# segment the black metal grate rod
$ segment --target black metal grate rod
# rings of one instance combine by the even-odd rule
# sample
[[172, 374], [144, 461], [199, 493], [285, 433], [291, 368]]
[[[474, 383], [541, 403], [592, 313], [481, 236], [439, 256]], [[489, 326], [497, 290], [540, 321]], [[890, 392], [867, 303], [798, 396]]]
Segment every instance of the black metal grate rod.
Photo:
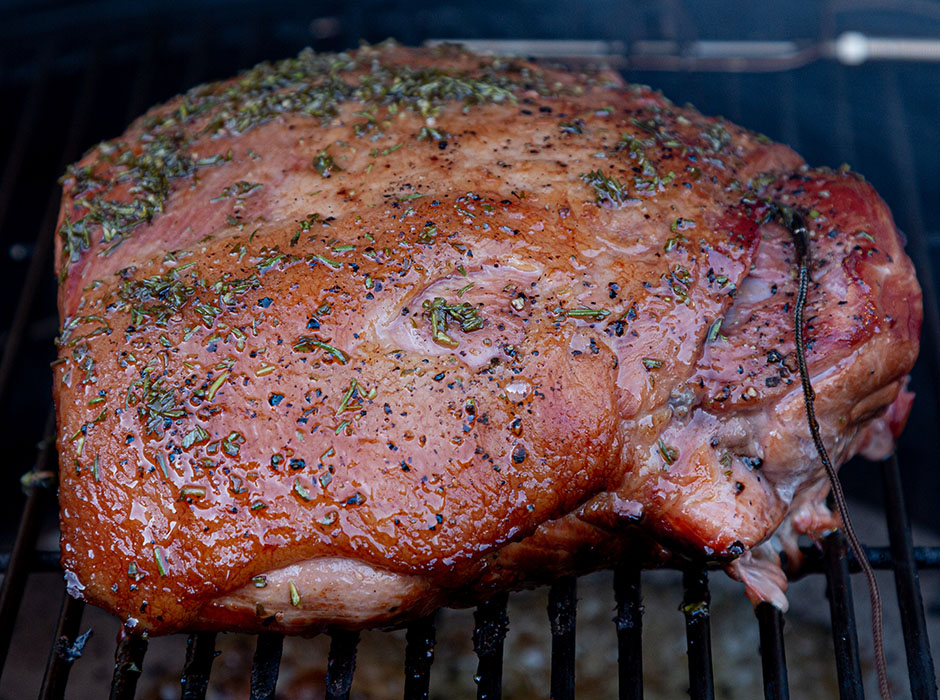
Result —
[[937, 287], [923, 219], [915, 163], [914, 147], [899, 89], [896, 68], [884, 66], [879, 68], [881, 102], [885, 109], [885, 140], [896, 157], [891, 159], [895, 169], [894, 175], [900, 186], [900, 210], [904, 212], [905, 227], [908, 238], [907, 245], [923, 294], [923, 323], [924, 347], [933, 349], [932, 362], [927, 363], [933, 382], [934, 390], [931, 394], [937, 408], [940, 412], [940, 308], [938, 304]]
[[756, 606], [755, 611], [759, 625], [760, 651], [762, 665], [764, 692], [765, 700], [788, 700], [789, 696], [788, 680], [783, 633], [784, 619], [780, 609], [766, 602]]
[[474, 614], [475, 627], [473, 634], [473, 645], [479, 660], [477, 673], [475, 677], [477, 684], [477, 700], [500, 700], [502, 688], [503, 646], [509, 623], [506, 609], [508, 598], [508, 593], [501, 593], [479, 605]]
[[[12, 639], [16, 621], [30, 571], [29, 563], [34, 551], [40, 522], [40, 517], [43, 504], [52, 497], [47, 487], [37, 484], [30, 487], [26, 503], [21, 516], [16, 538], [9, 562], [9, 567], [0, 587], [0, 677], [1, 677]], [[44, 472], [48, 467], [54, 451], [54, 445], [49, 440], [38, 455], [33, 472]], [[54, 426], [54, 415], [50, 413], [44, 429], [46, 434], [52, 431]]]
[[614, 578], [616, 613], [614, 620], [616, 626], [618, 642], [618, 666], [619, 696], [620, 700], [642, 700], [643, 694], [642, 663], [642, 629], [641, 578], [640, 568], [631, 566], [622, 566], [615, 569]]
[[336, 630], [331, 633], [331, 642], [329, 652], [326, 680], [326, 700], [349, 700], [356, 662], [357, 650], [360, 635], [359, 631]]
[[17, 181], [21, 176], [25, 159], [31, 144], [33, 131], [38, 121], [43, 98], [48, 88], [56, 55], [56, 42], [48, 42], [44, 48], [39, 63], [38, 79], [32, 85], [21, 109], [19, 119], [15, 128], [10, 155], [5, 162], [0, 179], [0, 230], [2, 230]]
[[577, 588], [576, 577], [566, 576], [555, 581], [550, 588], [548, 610], [552, 639], [550, 687], [550, 700], [573, 700], [575, 696], [575, 683]]
[[685, 592], [682, 607], [686, 622], [687, 644], [690, 689], [689, 693], [692, 700], [714, 700], [714, 685], [710, 635], [710, 594], [708, 589], [707, 572], [703, 567], [687, 568], [683, 573], [683, 586]]
[[435, 615], [432, 615], [415, 621], [408, 626], [406, 635], [405, 670], [405, 683], [404, 696], [405, 700], [428, 700], [430, 683], [430, 672], [433, 661], [436, 638], [435, 627]]
[[55, 639], [52, 645], [39, 697], [42, 700], [58, 700], [64, 697], [69, 674], [73, 664], [80, 656], [85, 642], [91, 634], [91, 630], [87, 631], [80, 642], [76, 643], [79, 637], [79, 630], [85, 606], [85, 602], [74, 598], [64, 591], [61, 611]]
[[126, 632], [122, 629], [121, 638], [115, 651], [115, 663], [110, 692], [110, 700], [133, 700], [139, 678], [142, 673], [144, 657], [148, 647], [148, 640], [143, 636]]
[[901, 486], [898, 462], [895, 455], [882, 463], [882, 474], [890, 544], [893, 557], [896, 588], [906, 652], [912, 698], [919, 700], [937, 700], [936, 676], [926, 624], [917, 568], [913, 556], [912, 537]]
[[215, 650], [215, 642], [216, 634], [212, 632], [200, 632], [188, 636], [186, 654], [181, 682], [182, 700], [201, 700], [205, 698], [208, 687], [212, 664], [217, 654]]
[[260, 632], [258, 636], [251, 671], [250, 700], [274, 700], [284, 639], [283, 635], [269, 632]]
[[841, 700], [860, 700], [864, 698], [855, 615], [851, 594], [851, 584], [846, 553], [846, 543], [841, 531], [836, 531], [827, 537], [824, 543], [824, 553], [830, 613], [839, 687]]

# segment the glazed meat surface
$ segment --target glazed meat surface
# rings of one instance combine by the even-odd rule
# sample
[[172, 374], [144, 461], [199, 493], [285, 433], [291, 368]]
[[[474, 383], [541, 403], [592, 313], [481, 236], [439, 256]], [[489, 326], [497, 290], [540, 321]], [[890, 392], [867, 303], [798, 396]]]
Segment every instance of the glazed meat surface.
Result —
[[903, 424], [911, 401], [903, 386], [918, 351], [920, 290], [888, 210], [870, 186], [851, 172], [810, 169], [788, 148], [607, 74], [551, 70], [520, 61], [477, 57], [452, 47], [423, 52], [389, 45], [336, 56], [311, 55], [258, 67], [234, 80], [200, 87], [150, 111], [118, 139], [95, 147], [66, 174], [59, 226], [60, 357], [55, 364], [63, 564], [70, 591], [121, 616], [129, 628], [154, 634], [186, 629], [275, 629], [288, 632], [397, 623], [445, 604], [468, 603], [493, 591], [632, 559], [653, 564], [678, 554], [722, 560], [758, 595], [782, 603], [774, 587], [761, 589], [756, 555], [776, 532], [820, 532], [838, 523], [821, 504], [828, 488], [807, 430], [792, 337], [797, 264], [792, 236], [775, 215], [789, 207], [808, 221], [812, 281], [806, 311], [807, 355], [823, 436], [837, 464], [858, 452], [884, 453]]

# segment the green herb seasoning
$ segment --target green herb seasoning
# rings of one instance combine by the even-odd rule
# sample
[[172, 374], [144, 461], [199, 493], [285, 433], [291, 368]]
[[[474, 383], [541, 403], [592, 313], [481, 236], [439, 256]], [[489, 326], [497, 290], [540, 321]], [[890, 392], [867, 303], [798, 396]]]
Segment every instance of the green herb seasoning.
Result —
[[[363, 102], [366, 112], [385, 105], [391, 115], [406, 108], [426, 118], [437, 115], [445, 102], [462, 102], [467, 109], [473, 104], [515, 102], [514, 89], [531, 86], [548, 94], [538, 72], [526, 69], [517, 74], [503, 70], [500, 58], [478, 63], [472, 74], [456, 71], [452, 74], [437, 68], [416, 68], [386, 65], [370, 52], [360, 58], [357, 54], [318, 55], [307, 49], [296, 58], [261, 64], [241, 75], [238, 80], [199, 86], [185, 93], [173, 109], [156, 109], [143, 122], [143, 131], [135, 142], [112, 141], [99, 145], [95, 163], [68, 168], [65, 185], [81, 215], [78, 219], [66, 218], [58, 232], [66, 264], [62, 273], [92, 247], [93, 237], [106, 246], [102, 253], [107, 255], [142, 224], [151, 221], [162, 212], [176, 180], [192, 176], [199, 168], [222, 166], [234, 159], [231, 149], [223, 154], [196, 157], [191, 151], [194, 144], [187, 128], [197, 122], [200, 138], [242, 133], [281, 114], [301, 114], [325, 121], [338, 114], [340, 103], [351, 101]], [[324, 178], [339, 170], [331, 155], [324, 150], [314, 159], [313, 168]], [[253, 183], [234, 184], [227, 196], [242, 196], [254, 191]], [[115, 200], [111, 193], [120, 183], [131, 183], [124, 201]], [[428, 127], [418, 136], [440, 140], [446, 135]], [[377, 121], [374, 116], [357, 133], [366, 133]], [[400, 144], [382, 151], [386, 155], [394, 151]]]
[[291, 605], [295, 607], [299, 607], [301, 603], [301, 597], [299, 592], [293, 580], [288, 582], [289, 587], [290, 601]]
[[470, 332], [481, 329], [483, 325], [483, 318], [480, 309], [467, 302], [459, 304], [449, 304], [442, 297], [437, 297], [433, 300], [425, 300], [422, 305], [426, 315], [430, 318], [432, 333], [432, 339], [439, 344], [451, 348], [457, 347], [458, 343], [447, 333], [449, 322], [459, 323], [462, 332]]
[[294, 492], [301, 498], [306, 501], [311, 501], [312, 497], [307, 489], [303, 486], [298, 478], [294, 480], [293, 488]]
[[293, 350], [297, 352], [312, 352], [316, 349], [320, 349], [324, 350], [334, 357], [342, 364], [346, 364], [350, 358], [344, 352], [337, 348], [321, 341], [311, 336], [300, 336], [293, 346]]
[[321, 177], [328, 178], [332, 175], [333, 171], [342, 171], [335, 163], [333, 157], [324, 150], [317, 154], [312, 163], [314, 169]]
[[162, 452], [157, 452], [156, 458], [158, 465], [165, 479], [169, 479], [169, 474], [167, 462], [165, 454]]
[[185, 409], [176, 401], [174, 388], [165, 389], [163, 376], [155, 380], [151, 380], [149, 373], [145, 373], [142, 379], [136, 381], [129, 387], [127, 399], [128, 404], [136, 405], [139, 417], [145, 421], [147, 432], [155, 434], [161, 437], [169, 423], [186, 415]]
[[206, 396], [209, 401], [213, 400], [217, 392], [228, 378], [231, 372], [227, 371], [224, 371], [217, 377], [209, 388]]
[[418, 134], [418, 140], [427, 140], [442, 141], [448, 138], [450, 134], [428, 126], [422, 126]]
[[623, 205], [627, 198], [626, 190], [624, 186], [616, 177], [606, 175], [600, 170], [595, 170], [586, 173], [582, 173], [580, 177], [584, 182], [593, 188], [595, 195], [595, 199], [598, 204], [608, 204], [618, 208]]
[[167, 567], [163, 552], [159, 547], [154, 547], [153, 551], [154, 557], [159, 573], [161, 577], [165, 577], [167, 574]]
[[336, 413], [338, 415], [351, 408], [356, 408], [349, 405], [352, 398], [357, 390], [358, 386], [357, 380], [354, 378], [351, 382], [349, 388], [343, 396], [339, 407], [337, 408]]
[[245, 443], [246, 439], [239, 431], [232, 431], [221, 443], [222, 451], [226, 454], [232, 457], [238, 457], [240, 450], [240, 446]]
[[314, 259], [334, 269], [341, 269], [343, 266], [343, 264], [337, 261], [331, 259], [319, 254], [314, 255]]
[[589, 318], [597, 320], [602, 320], [609, 316], [610, 312], [604, 309], [597, 309], [580, 308], [576, 309], [571, 309], [563, 311], [565, 316], [571, 318]]
[[706, 144], [708, 149], [716, 153], [720, 152], [731, 143], [731, 136], [727, 129], [720, 122], [714, 122], [701, 132], [700, 136]]
[[658, 440], [658, 446], [660, 454], [667, 465], [671, 465], [675, 463], [679, 456], [679, 452], [677, 448], [665, 444], [661, 437]]
[[125, 280], [118, 289], [118, 295], [125, 305], [125, 309], [131, 312], [134, 325], [139, 330], [144, 319], [149, 317], [157, 326], [166, 326], [168, 320], [180, 311], [187, 301], [195, 292], [195, 288], [182, 281], [175, 269], [167, 273], [139, 280]]
[[232, 197], [240, 197], [245, 196], [263, 187], [262, 183], [253, 183], [245, 181], [239, 181], [234, 184], [223, 189], [220, 195], [210, 200], [210, 202], [217, 202]]
[[183, 437], [182, 442], [182, 448], [187, 449], [198, 443], [208, 440], [209, 436], [207, 432], [202, 427], [197, 425], [197, 426]]
[[724, 319], [720, 317], [713, 321], [709, 328], [707, 333], [706, 342], [710, 343], [720, 338], [725, 338], [719, 333]]

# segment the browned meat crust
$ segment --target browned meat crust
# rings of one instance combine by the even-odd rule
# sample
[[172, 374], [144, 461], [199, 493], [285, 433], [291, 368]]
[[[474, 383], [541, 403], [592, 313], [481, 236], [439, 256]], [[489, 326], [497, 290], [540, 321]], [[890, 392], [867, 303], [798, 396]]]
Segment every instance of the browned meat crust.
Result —
[[627, 556], [656, 562], [672, 551], [730, 559], [767, 540], [805, 493], [818, 502], [822, 477], [806, 430], [793, 355], [794, 258], [789, 234], [770, 219], [770, 201], [800, 208], [811, 225], [814, 282], [807, 311], [808, 353], [825, 438], [838, 462], [904, 423], [906, 407], [872, 422], [898, 395], [919, 347], [920, 291], [888, 211], [871, 187], [852, 173], [810, 169], [788, 148], [605, 74], [568, 73], [444, 49], [417, 52], [386, 45], [339, 57], [307, 55], [192, 91], [142, 116], [120, 139], [96, 147], [68, 172], [60, 220], [60, 354], [55, 370], [61, 476], [62, 561], [72, 590], [151, 633], [198, 628], [263, 628], [308, 631], [332, 622], [354, 626], [398, 621], [435, 607], [560, 572], [589, 569]]

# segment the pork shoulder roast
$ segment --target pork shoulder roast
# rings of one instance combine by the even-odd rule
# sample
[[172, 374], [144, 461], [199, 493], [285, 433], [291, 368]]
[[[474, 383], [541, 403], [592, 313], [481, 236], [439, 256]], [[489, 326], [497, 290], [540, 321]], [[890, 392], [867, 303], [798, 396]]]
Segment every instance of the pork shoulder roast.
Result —
[[811, 282], [805, 314], [806, 352], [823, 439], [837, 465], [858, 453], [876, 457], [889, 452], [911, 406], [905, 380], [918, 352], [922, 294], [889, 211], [870, 185], [852, 171], [810, 168], [788, 147], [603, 72], [573, 72], [518, 60], [476, 56], [454, 46], [418, 51], [386, 44], [337, 55], [312, 54], [259, 66], [234, 79], [201, 86], [149, 111], [118, 138], [92, 148], [65, 176], [56, 261], [62, 326], [54, 371], [60, 462], [61, 554], [69, 591], [118, 615], [131, 630], [155, 634], [205, 628], [311, 633], [323, 628], [398, 624], [430, 611], [626, 560], [653, 565], [678, 557], [715, 560], [745, 582], [750, 596], [786, 605], [777, 553], [800, 533], [819, 535], [839, 524], [824, 504], [829, 485], [808, 432], [794, 343], [797, 260], [793, 237], [778, 212], [798, 211], [807, 223]]

